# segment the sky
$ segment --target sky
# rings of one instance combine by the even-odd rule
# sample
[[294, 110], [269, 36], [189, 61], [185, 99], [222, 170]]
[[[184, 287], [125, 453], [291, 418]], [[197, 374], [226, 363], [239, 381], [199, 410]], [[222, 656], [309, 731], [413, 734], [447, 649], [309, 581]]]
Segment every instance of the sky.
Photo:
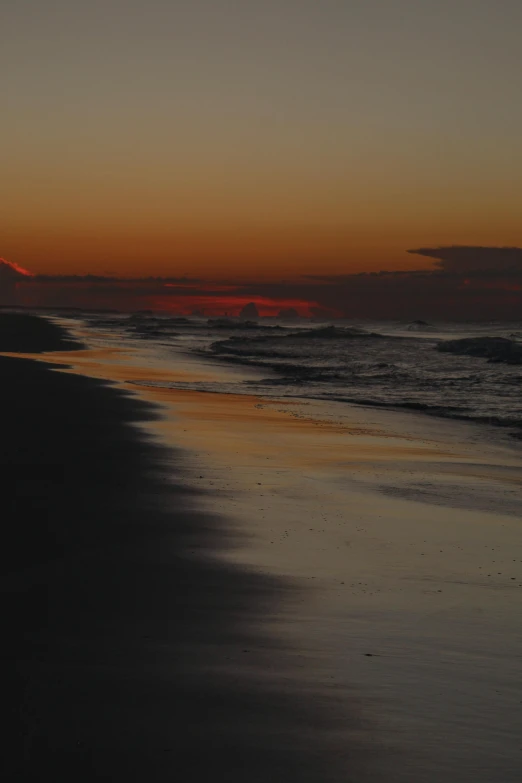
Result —
[[102, 275], [121, 278], [152, 276], [264, 284], [316, 275], [344, 276], [358, 273], [435, 268], [432, 257], [408, 253], [411, 248], [461, 245], [522, 246], [522, 103], [520, 99], [522, 4], [519, 0], [91, 0], [4, 0], [0, 6], [0, 70], [3, 86], [0, 161], [0, 256], [38, 275]]

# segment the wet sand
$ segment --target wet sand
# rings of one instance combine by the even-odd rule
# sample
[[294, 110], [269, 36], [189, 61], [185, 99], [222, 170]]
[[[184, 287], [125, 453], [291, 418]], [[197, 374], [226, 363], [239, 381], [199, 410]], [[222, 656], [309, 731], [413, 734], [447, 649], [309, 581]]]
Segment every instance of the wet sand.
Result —
[[340, 694], [358, 688], [376, 754], [366, 771], [369, 780], [404, 781], [517, 781], [521, 773], [522, 688], [520, 683], [522, 583], [522, 455], [519, 448], [476, 427], [409, 414], [397, 414], [312, 402], [305, 404], [184, 391], [145, 389], [143, 394], [168, 404], [169, 415], [155, 427], [166, 441], [175, 439], [194, 457], [191, 486], [205, 490], [208, 508], [216, 509], [249, 537], [225, 556], [233, 563], [247, 564], [263, 574], [290, 576], [301, 592], [296, 602], [286, 601], [285, 622], [277, 624], [277, 633], [299, 648], [318, 676], [332, 681]]
[[[331, 677], [341, 691], [355, 685], [359, 689], [380, 755], [371, 769], [370, 779], [394, 781], [516, 781], [521, 773], [522, 688], [519, 675], [522, 650], [520, 615], [522, 603], [521, 454], [507, 443], [492, 443], [475, 428], [406, 415], [340, 408], [334, 425], [331, 404], [326, 418], [322, 403], [303, 406], [245, 398], [231, 402], [229, 396], [175, 392], [171, 401], [176, 417], [158, 426], [166, 429], [182, 423], [185, 448], [192, 444], [198, 466], [206, 466], [192, 483], [206, 490], [209, 503], [251, 536], [244, 546], [229, 553], [231, 559], [275, 575], [290, 574], [303, 590], [300, 602], [289, 607], [284, 634]], [[233, 425], [232, 407], [238, 415]]]
[[[63, 559], [74, 564], [53, 588], [51, 604], [65, 602], [50, 647], [75, 684], [65, 688], [63, 711], [75, 716], [80, 745], [51, 757], [105, 774], [123, 762], [126, 775], [138, 779], [171, 779], [182, 760], [194, 759], [192, 779], [316, 781], [519, 781], [521, 772], [520, 743], [522, 696], [519, 673], [522, 641], [519, 619], [522, 596], [521, 455], [517, 448], [474, 426], [340, 405], [304, 404], [148, 387], [153, 371], [104, 355], [78, 351], [41, 358], [72, 363], [72, 369], [58, 374], [26, 360], [12, 360], [44, 375], [67, 396], [74, 390], [76, 420], [82, 395], [101, 400], [78, 441], [90, 443], [80, 478], [63, 502], [64, 514], [74, 506], [73, 497], [94, 494], [81, 514], [76, 546], [83, 554], [85, 530], [92, 530], [90, 564], [77, 569], [78, 556], [66, 552]], [[123, 480], [112, 484], [113, 469], [122, 459], [107, 453], [97, 473], [112, 490], [98, 489], [88, 470], [100, 448], [94, 418], [106, 422], [109, 398], [111, 417], [124, 434]], [[110, 694], [106, 726], [100, 719], [104, 689]], [[52, 735], [55, 745], [63, 745], [63, 715]], [[173, 379], [194, 372], [189, 365], [176, 367]], [[79, 619], [71, 632], [71, 606], [80, 606]], [[81, 373], [115, 381], [112, 389]], [[51, 685], [35, 702], [49, 704]], [[71, 675], [71, 649], [80, 657]], [[54, 585], [54, 566], [44, 571]]]
[[218, 554], [233, 546], [239, 537], [220, 515], [203, 509], [185, 477], [188, 471], [184, 451], [157, 444], [142, 426], [158, 417], [157, 407], [95, 379], [52, 370], [45, 362], [0, 356], [2, 411], [3, 566], [2, 571], [4, 755], [5, 778], [11, 780], [170, 780], [250, 780], [341, 781], [365, 768], [369, 754], [362, 709], [356, 693], [341, 699], [332, 687], [303, 670], [301, 657], [288, 641], [281, 643], [271, 626], [294, 589], [289, 581], [225, 562]]

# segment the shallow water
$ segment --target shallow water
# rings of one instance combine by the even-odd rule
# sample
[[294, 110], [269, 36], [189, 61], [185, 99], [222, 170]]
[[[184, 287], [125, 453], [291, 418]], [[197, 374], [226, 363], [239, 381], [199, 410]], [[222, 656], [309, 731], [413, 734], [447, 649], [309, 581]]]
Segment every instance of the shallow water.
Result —
[[[146, 364], [168, 370], [181, 355], [204, 359], [204, 366], [212, 366], [212, 376], [189, 379], [161, 379], [151, 373], [150, 384], [213, 392], [330, 400], [377, 407], [410, 409], [446, 418], [465, 419], [506, 427], [515, 435], [522, 427], [522, 364], [509, 364], [486, 357], [456, 354], [437, 350], [437, 345], [443, 341], [467, 338], [501, 337], [522, 350], [522, 323], [439, 324], [435, 326], [381, 322], [344, 324], [333, 327], [304, 323], [290, 326], [269, 321], [243, 326], [238, 322], [217, 324], [200, 319], [179, 319], [145, 316], [139, 317], [117, 316], [110, 319], [92, 316], [84, 321], [91, 335], [98, 332], [104, 342], [140, 352]], [[219, 363], [229, 366], [227, 372], [219, 373]]]

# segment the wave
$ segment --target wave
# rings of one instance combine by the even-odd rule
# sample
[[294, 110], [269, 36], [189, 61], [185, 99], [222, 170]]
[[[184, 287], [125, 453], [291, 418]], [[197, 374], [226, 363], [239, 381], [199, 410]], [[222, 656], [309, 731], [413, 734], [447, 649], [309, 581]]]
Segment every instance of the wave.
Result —
[[[461, 367], [456, 375], [439, 363], [433, 372], [431, 363], [424, 370], [417, 356], [408, 364], [385, 362], [368, 362], [367, 350], [363, 361], [351, 361], [350, 366], [321, 366], [319, 357], [313, 362], [303, 356], [297, 357], [297, 362], [289, 362], [290, 356], [283, 354], [277, 357], [272, 345], [265, 340], [255, 353], [244, 354], [245, 344], [238, 345], [238, 354], [230, 353], [230, 341], [224, 341], [217, 349], [219, 359], [237, 364], [253, 366], [275, 374], [271, 377], [243, 381], [243, 386], [262, 394], [270, 394], [270, 389], [277, 390], [278, 396], [327, 400], [369, 407], [416, 412], [428, 415], [518, 430], [517, 437], [522, 437], [522, 411], [514, 395], [522, 379], [520, 375], [495, 378], [492, 386], [491, 371], [475, 373]], [[432, 351], [429, 347], [424, 355], [428, 358]], [[507, 392], [500, 392], [500, 383]]]
[[380, 338], [384, 337], [380, 333], [368, 332], [367, 330], [355, 327], [339, 327], [332, 325], [313, 329], [303, 329], [285, 337], [286, 340], [319, 339], [329, 340], [336, 339]]
[[259, 324], [259, 322], [247, 320], [243, 321], [239, 320], [234, 320], [227, 318], [217, 318], [207, 320], [207, 327], [214, 329], [249, 331], [255, 330], [256, 331], [286, 331], [285, 327], [278, 325]]
[[[293, 331], [289, 334], [277, 335], [272, 334], [231, 336], [223, 340], [216, 341], [209, 346], [209, 350], [214, 353], [221, 354], [223, 359], [234, 357], [244, 357], [246, 363], [258, 364], [259, 358], [272, 359], [291, 359], [302, 364], [309, 359], [310, 351], [318, 356], [325, 356], [322, 349], [312, 348], [322, 341], [327, 341], [335, 347], [337, 341], [356, 343], [360, 340], [372, 340], [385, 341], [383, 335], [352, 327], [343, 327], [329, 326], [316, 329], [301, 329], [297, 332]], [[398, 338], [393, 337], [385, 339], [402, 341], [409, 338]], [[328, 355], [331, 358], [335, 349], [331, 348]], [[282, 327], [262, 327], [272, 329]]]
[[[402, 402], [377, 400], [369, 398], [349, 397], [338, 395], [328, 395], [328, 400], [376, 408], [382, 408], [392, 410], [407, 410], [443, 418], [490, 425], [496, 427], [522, 429], [522, 418], [497, 416], [477, 413], [467, 406], [451, 406], [431, 405], [426, 403], [411, 401]], [[512, 435], [518, 438], [522, 438], [522, 432], [517, 432]], [[323, 396], [316, 399], [325, 399]]]
[[[398, 411], [402, 410], [438, 417], [472, 422], [510, 429], [522, 437], [522, 405], [519, 392], [522, 379], [521, 368], [509, 365], [522, 365], [522, 343], [505, 329], [496, 337], [493, 326], [488, 326], [471, 338], [469, 329], [452, 330], [451, 339], [441, 342], [441, 336], [415, 335], [415, 330], [426, 331], [432, 327], [423, 323], [414, 323], [411, 333], [387, 334], [386, 325], [370, 324], [284, 326], [225, 318], [194, 320], [141, 315], [130, 319], [104, 318], [107, 325], [120, 326], [134, 337], [157, 338], [161, 347], [172, 338], [172, 349], [218, 361], [257, 368], [247, 376], [234, 372], [229, 383], [218, 382], [211, 390], [224, 393], [257, 394], [261, 396], [323, 400]], [[210, 390], [207, 383], [197, 389]]]
[[486, 358], [491, 362], [503, 363], [517, 365], [522, 364], [522, 345], [514, 340], [502, 337], [496, 337], [485, 336], [444, 341], [436, 345], [437, 351], [453, 354]]
[[421, 320], [415, 320], [407, 325], [407, 331], [429, 331], [435, 329], [432, 325], [425, 321]]

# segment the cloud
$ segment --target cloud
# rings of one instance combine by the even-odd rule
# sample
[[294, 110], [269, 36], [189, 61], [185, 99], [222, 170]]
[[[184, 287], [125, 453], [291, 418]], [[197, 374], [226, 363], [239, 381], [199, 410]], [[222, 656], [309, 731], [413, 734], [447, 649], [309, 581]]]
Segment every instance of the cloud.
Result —
[[[157, 277], [152, 276], [132, 278], [124, 278], [115, 276], [103, 275], [34, 275], [23, 270], [24, 274], [29, 275], [36, 281], [43, 283], [77, 283], [84, 284], [103, 283], [136, 284], [140, 283], [149, 284], [153, 284], [158, 283], [162, 285], [185, 286], [201, 284], [203, 282], [200, 278], [176, 277]], [[10, 265], [19, 269], [16, 265]]]
[[502, 247], [462, 246], [456, 245], [454, 246], [444, 246], [433, 248], [423, 248], [408, 250], [409, 253], [436, 259], [438, 268], [444, 271], [457, 274], [489, 271], [493, 271], [497, 273], [517, 271], [522, 272], [522, 249], [517, 247]]
[[129, 311], [150, 309], [186, 314], [198, 309], [208, 315], [237, 314], [247, 302], [254, 302], [262, 315], [272, 315], [285, 308], [294, 308], [301, 314], [332, 318], [411, 320], [520, 320], [522, 316], [522, 249], [453, 246], [413, 250], [409, 252], [434, 258], [438, 263], [433, 270], [392, 271], [338, 275], [307, 275], [288, 281], [202, 280], [184, 277], [154, 277], [124, 278], [87, 275], [79, 276], [30, 276], [15, 265], [4, 262], [0, 269], [1, 302], [30, 306], [67, 307]]
[[10, 262], [0, 257], [0, 285], [9, 282], [17, 282], [17, 281], [28, 277], [32, 277], [32, 274], [15, 263], [14, 262]]
[[0, 304], [9, 304], [16, 301], [17, 296], [18, 284], [32, 277], [31, 273], [14, 263], [0, 257]]
[[326, 308], [348, 318], [365, 319], [416, 320], [495, 320], [514, 321], [522, 319], [522, 248], [451, 247], [447, 248], [424, 248], [421, 253], [436, 258], [440, 262], [434, 270], [386, 271], [345, 275], [316, 275], [303, 277], [294, 283], [271, 283], [255, 286], [257, 291], [267, 296], [275, 297], [292, 293], [301, 299], [314, 298], [316, 303], [313, 307]]

